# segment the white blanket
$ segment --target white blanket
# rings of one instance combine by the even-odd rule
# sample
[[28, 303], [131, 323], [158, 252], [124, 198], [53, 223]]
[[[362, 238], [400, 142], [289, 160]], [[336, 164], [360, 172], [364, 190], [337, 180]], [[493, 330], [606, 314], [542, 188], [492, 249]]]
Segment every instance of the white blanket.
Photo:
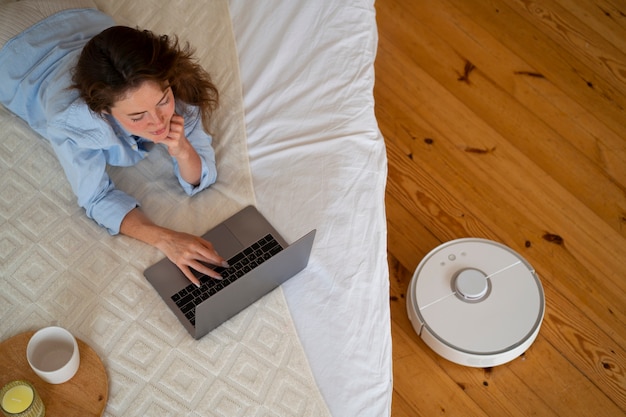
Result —
[[[157, 250], [126, 237], [111, 237], [87, 218], [77, 205], [60, 167], [46, 142], [33, 133], [25, 124], [0, 107], [0, 129], [4, 136], [0, 144], [1, 210], [0, 237], [2, 289], [0, 293], [0, 338], [5, 339], [20, 332], [54, 324], [64, 326], [93, 347], [105, 364], [110, 382], [109, 400], [104, 416], [257, 416], [264, 415], [323, 416], [329, 412], [313, 379], [280, 288], [197, 342], [189, 336], [141, 274], [144, 268], [163, 257]], [[161, 2], [153, 0], [131, 2], [98, 0], [98, 6], [122, 24], [136, 25], [159, 33], [176, 34], [196, 47], [201, 63], [209, 70], [220, 90], [222, 103], [213, 128], [218, 164], [219, 180], [212, 188], [192, 198], [186, 197], [172, 176], [170, 159], [164, 150], [153, 151], [148, 159], [131, 168], [110, 170], [118, 187], [138, 197], [149, 216], [160, 224], [199, 235], [246, 204], [255, 203], [248, 162], [237, 58], [227, 3], [223, 0]]]
[[386, 253], [386, 227], [384, 197], [387, 170], [385, 146], [375, 118], [373, 92], [377, 34], [373, 0], [229, 0], [240, 64], [250, 163], [258, 206], [286, 238], [293, 239], [313, 228], [318, 228], [309, 268], [283, 285], [284, 294], [316, 380], [333, 417], [380, 417], [390, 414], [392, 380], [388, 269]]

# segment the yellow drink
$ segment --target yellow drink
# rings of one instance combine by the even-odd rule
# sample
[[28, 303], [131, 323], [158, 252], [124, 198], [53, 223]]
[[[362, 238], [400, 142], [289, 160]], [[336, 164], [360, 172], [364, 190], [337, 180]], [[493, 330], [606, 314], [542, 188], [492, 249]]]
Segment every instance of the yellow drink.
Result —
[[23, 412], [32, 404], [34, 397], [34, 392], [28, 385], [18, 385], [8, 390], [4, 395], [2, 399], [2, 407], [4, 411], [15, 414]]
[[32, 384], [26, 381], [21, 380], [17, 380], [7, 383], [0, 391], [0, 404], [1, 414], [7, 417], [45, 417], [45, 406]]

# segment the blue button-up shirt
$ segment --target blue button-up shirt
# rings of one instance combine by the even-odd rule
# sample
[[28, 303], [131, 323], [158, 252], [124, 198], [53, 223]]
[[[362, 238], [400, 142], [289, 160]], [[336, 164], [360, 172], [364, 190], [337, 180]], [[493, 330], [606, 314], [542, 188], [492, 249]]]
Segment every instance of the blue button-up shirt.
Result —
[[[132, 166], [147, 156], [148, 151], [147, 140], [131, 135], [110, 116], [94, 114], [79, 96], [79, 92], [71, 88], [71, 72], [83, 47], [89, 39], [115, 23], [110, 17], [94, 9], [75, 9], [58, 13], [40, 22], [8, 41], [0, 51], [0, 103], [27, 122], [31, 127], [50, 142], [62, 166], [81, 207], [85, 208], [87, 215], [113, 234], [119, 233], [121, 222], [127, 213], [140, 204], [135, 198], [117, 189], [106, 172], [106, 166]], [[202, 159], [202, 172], [200, 185], [194, 186], [184, 181], [180, 175], [176, 160], [172, 158], [175, 174], [186, 193], [192, 195], [204, 189], [215, 182], [217, 176], [214, 151], [211, 144], [212, 138], [204, 132], [198, 109], [177, 103], [176, 111], [185, 117], [185, 134]]]

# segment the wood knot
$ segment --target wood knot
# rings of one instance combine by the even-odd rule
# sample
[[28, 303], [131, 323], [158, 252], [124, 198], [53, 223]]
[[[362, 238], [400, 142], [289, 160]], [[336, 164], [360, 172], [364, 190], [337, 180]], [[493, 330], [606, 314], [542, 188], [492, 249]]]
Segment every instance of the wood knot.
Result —
[[486, 154], [491, 153], [495, 151], [496, 147], [490, 148], [478, 148], [467, 146], [464, 149], [465, 152], [479, 154]]
[[466, 82], [464, 83], [470, 84], [469, 77], [470, 73], [476, 68], [473, 63], [472, 63], [468, 60], [466, 60], [465, 63], [463, 74], [459, 76], [457, 80], [461, 82]]
[[564, 239], [560, 236], [556, 234], [546, 233], [541, 237], [545, 240], [551, 243], [553, 243], [559, 245], [563, 245], [564, 243]]
[[515, 76], [516, 75], [520, 75], [532, 77], [537, 78], [544, 78], [546, 77], [542, 74], [537, 72], [527, 71], [514, 71]]

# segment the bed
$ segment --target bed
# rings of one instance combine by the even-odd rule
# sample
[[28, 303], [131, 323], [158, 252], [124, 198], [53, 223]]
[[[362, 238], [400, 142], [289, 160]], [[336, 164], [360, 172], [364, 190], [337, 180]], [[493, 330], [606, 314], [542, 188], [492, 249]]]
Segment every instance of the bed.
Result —
[[[119, 186], [135, 190], [152, 206], [168, 202], [153, 214], [161, 220], [199, 234], [220, 218], [207, 220], [199, 213], [221, 197], [226, 208], [221, 217], [252, 201], [290, 242], [315, 227], [317, 235], [308, 267], [271, 294], [198, 342], [191, 340], [144, 280], [141, 269], [163, 256], [125, 237], [112, 237], [90, 223], [76, 204], [47, 144], [32, 135], [26, 125], [0, 107], [1, 124], [9, 139], [0, 144], [0, 174], [2, 178], [0, 233], [2, 289], [0, 296], [0, 339], [55, 323], [66, 327], [96, 350], [106, 366], [110, 385], [105, 416], [162, 415], [215, 415], [382, 416], [390, 414], [392, 382], [391, 347], [384, 191], [387, 171], [384, 143], [374, 116], [373, 85], [377, 35], [373, 1], [282, 1], [246, 2], [242, 0], [188, 2], [174, 1], [165, 6], [151, 0], [130, 3], [95, 1], [121, 23], [160, 28], [179, 27], [202, 56], [210, 53], [202, 42], [203, 30], [212, 21], [205, 6], [225, 5], [235, 52], [236, 67], [217, 75], [239, 88], [222, 99], [241, 108], [224, 118], [229, 135], [244, 142], [245, 158], [223, 166], [225, 178], [236, 177], [245, 193], [234, 192], [218, 182], [209, 196], [187, 200], [169, 189], [173, 184], [157, 159], [137, 168], [111, 171]], [[230, 374], [217, 358], [231, 353]], [[229, 118], [240, 119], [243, 131], [235, 129]], [[91, 271], [101, 274], [97, 279], [84, 279]], [[249, 182], [236, 176], [243, 172], [249, 175]], [[194, 365], [191, 354], [205, 361]], [[267, 348], [266, 357], [252, 357]], [[251, 332], [254, 320], [263, 322]], [[143, 178], [143, 186], [132, 182]]]

